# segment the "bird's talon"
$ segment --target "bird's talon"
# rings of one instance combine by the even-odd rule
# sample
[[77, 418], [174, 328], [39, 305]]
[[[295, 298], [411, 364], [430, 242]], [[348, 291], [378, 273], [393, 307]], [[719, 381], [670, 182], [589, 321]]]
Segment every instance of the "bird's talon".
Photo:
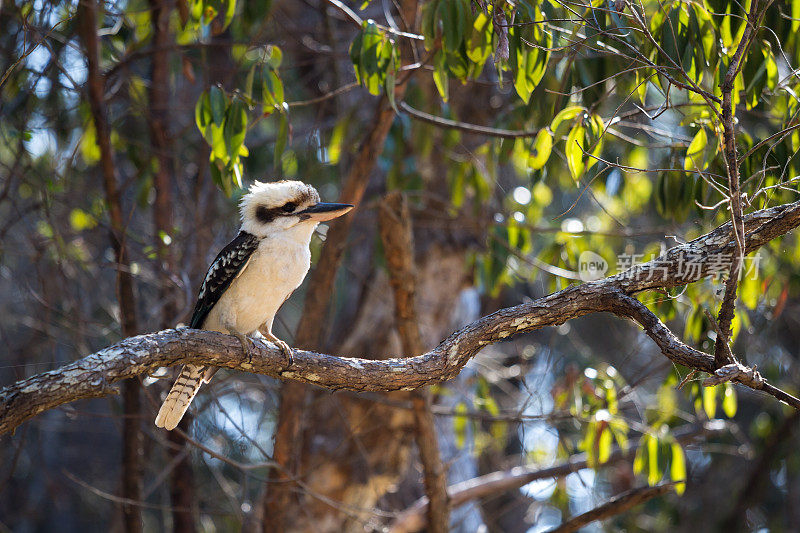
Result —
[[273, 341], [281, 351], [288, 361], [288, 366], [291, 366], [293, 363], [293, 355], [292, 348], [284, 341], [275, 337]]
[[293, 357], [293, 352], [291, 347], [287, 343], [283, 341], [279, 341], [277, 344], [281, 350], [288, 360], [288, 366], [292, 366], [294, 362]]

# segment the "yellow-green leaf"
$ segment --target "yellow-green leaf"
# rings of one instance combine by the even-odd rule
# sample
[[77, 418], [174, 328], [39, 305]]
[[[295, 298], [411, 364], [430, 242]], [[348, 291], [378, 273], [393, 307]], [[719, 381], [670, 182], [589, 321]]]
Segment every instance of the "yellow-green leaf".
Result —
[[658, 462], [658, 442], [657, 438], [651, 435], [647, 435], [647, 439], [648, 469], [648, 484], [652, 486], [656, 485], [662, 476]]
[[678, 495], [682, 495], [685, 491], [686, 485], [685, 481], [687, 477], [685, 457], [682, 447], [679, 443], [676, 442], [671, 445], [672, 457], [670, 469], [670, 476], [673, 481], [681, 481], [675, 485], [675, 490]]
[[[586, 110], [580, 106], [569, 106], [558, 113], [553, 119], [550, 127], [554, 137], [559, 138], [566, 129], [568, 121], [574, 119], [577, 115]], [[558, 129], [563, 126], [562, 132]]]
[[612, 434], [608, 427], [604, 427], [599, 436], [597, 450], [599, 465], [607, 462], [610, 457], [613, 438]]
[[459, 449], [463, 448], [466, 442], [467, 418], [465, 415], [467, 411], [467, 407], [463, 402], [459, 402], [455, 408], [455, 415], [453, 419], [455, 440], [456, 440], [456, 445]]
[[78, 208], [74, 208], [71, 212], [69, 217], [72, 228], [76, 231], [81, 231], [94, 228], [98, 223], [94, 216]]
[[84, 161], [90, 166], [100, 160], [100, 150], [96, 140], [96, 132], [94, 122], [90, 121], [87, 126], [81, 139], [80, 146], [81, 155]]
[[534, 170], [541, 169], [547, 162], [551, 154], [553, 142], [552, 136], [546, 128], [542, 128], [538, 133], [534, 141], [527, 163], [528, 167]]
[[717, 386], [711, 386], [707, 387], [704, 387], [702, 391], [702, 396], [703, 408], [705, 412], [709, 419], [715, 418], [717, 403]]
[[447, 102], [449, 95], [448, 75], [445, 60], [445, 54], [441, 50], [437, 55], [435, 62], [435, 68], [433, 75], [434, 82], [443, 101]]
[[579, 123], [573, 127], [568, 137], [565, 150], [568, 166], [573, 179], [577, 182], [584, 172], [585, 168], [583, 158], [583, 154], [585, 142], [585, 129], [583, 125]]
[[708, 161], [705, 161], [704, 155], [708, 140], [705, 128], [700, 128], [692, 140], [687, 150], [683, 168], [687, 171], [704, 170], [708, 165]]
[[737, 398], [734, 386], [729, 382], [724, 384], [722, 395], [723, 394], [722, 408], [728, 418], [732, 418], [736, 415], [737, 409]]

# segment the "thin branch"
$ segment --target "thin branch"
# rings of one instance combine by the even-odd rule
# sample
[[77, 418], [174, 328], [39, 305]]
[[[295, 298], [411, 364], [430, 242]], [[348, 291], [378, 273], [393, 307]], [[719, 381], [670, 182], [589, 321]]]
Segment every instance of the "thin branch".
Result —
[[586, 525], [598, 520], [603, 520], [622, 513], [653, 498], [664, 494], [672, 488], [675, 482], [671, 482], [651, 487], [646, 486], [632, 489], [614, 497], [604, 504], [587, 512], [575, 517], [555, 528], [549, 531], [549, 533], [571, 533]]
[[[351, 23], [358, 28], [362, 28], [363, 20], [356, 13], [343, 2], [336, 0], [327, 0], [327, 2], [342, 12]], [[405, 37], [416, 40], [424, 40], [424, 36], [409, 32], [397, 30], [397, 29], [379, 24], [377, 24], [378, 28], [393, 35]]]
[[504, 138], [520, 138], [536, 136], [540, 130], [511, 130], [499, 129], [462, 122], [444, 118], [429, 114], [414, 108], [405, 102], [399, 102], [399, 108], [414, 118], [434, 125], [440, 127], [454, 129], [475, 134]]
[[718, 327], [720, 331], [715, 342], [714, 356], [718, 368], [735, 362], [726, 346], [731, 336], [731, 326], [734, 317], [740, 271], [744, 260], [744, 232], [742, 195], [740, 186], [739, 165], [736, 143], [736, 132], [733, 120], [734, 108], [732, 95], [736, 77], [743, 66], [745, 53], [756, 36], [758, 27], [772, 0], [767, 0], [762, 8], [759, 4], [759, 0], [753, 0], [746, 21], [746, 27], [726, 73], [720, 85], [722, 96], [722, 104], [721, 108], [723, 132], [724, 158], [728, 175], [728, 195], [736, 246], [736, 253], [732, 260], [723, 298], [718, 315]]
[[[566, 462], [547, 468], [541, 468], [536, 465], [517, 466], [507, 470], [495, 472], [454, 484], [448, 488], [451, 507], [454, 509], [469, 502], [504, 492], [515, 490], [534, 481], [553, 478], [561, 478], [589, 467], [585, 452], [571, 456]], [[414, 533], [425, 528], [424, 518], [428, 503], [427, 498], [423, 497], [403, 511], [389, 527], [389, 533]], [[715, 421], [704, 425], [678, 429], [674, 433], [676, 440], [682, 444], [690, 443], [699, 436], [724, 431], [726, 426]], [[608, 459], [602, 466], [606, 467], [633, 457], [638, 445], [625, 450], [615, 446]]]

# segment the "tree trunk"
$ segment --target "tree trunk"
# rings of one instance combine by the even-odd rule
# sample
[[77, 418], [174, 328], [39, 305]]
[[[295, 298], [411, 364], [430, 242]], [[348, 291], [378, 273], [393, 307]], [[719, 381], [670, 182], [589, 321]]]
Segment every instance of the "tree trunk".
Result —
[[[80, 32], [86, 51], [88, 73], [87, 80], [90, 108], [96, 132], [96, 138], [99, 149], [103, 184], [110, 217], [110, 238], [114, 251], [117, 271], [116, 282], [117, 298], [120, 308], [121, 329], [123, 337], [129, 337], [138, 333], [132, 275], [125, 245], [125, 227], [110, 138], [110, 131], [104, 99], [104, 77], [100, 70], [99, 57], [99, 42], [97, 33], [98, 7], [96, 0], [88, 0], [79, 4], [78, 13]], [[138, 380], [127, 380], [122, 387], [123, 408], [122, 497], [127, 500], [140, 501], [142, 485], [141, 458], [142, 437], [139, 425], [141, 418], [140, 384]], [[123, 504], [124, 529], [129, 532], [137, 532], [142, 530], [141, 508], [136, 505]]]

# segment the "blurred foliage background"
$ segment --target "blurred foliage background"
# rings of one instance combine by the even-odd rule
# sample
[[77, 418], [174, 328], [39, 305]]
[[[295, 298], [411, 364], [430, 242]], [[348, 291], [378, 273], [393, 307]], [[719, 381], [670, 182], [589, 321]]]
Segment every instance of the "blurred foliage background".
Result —
[[[362, 4], [334, 1], [138, 0], [116, 3], [19, 1], [0, 3], [0, 383], [5, 384], [76, 359], [126, 336], [185, 323], [209, 260], [237, 233], [237, 199], [252, 180], [299, 179], [316, 185], [325, 201], [347, 194], [355, 172], [365, 175], [325, 321], [318, 324], [318, 348], [337, 354], [380, 358], [401, 355], [377, 222], [377, 204], [388, 191], [402, 190], [411, 208], [418, 270], [420, 331], [427, 348], [479, 316], [580, 282], [581, 263], [599, 256], [610, 275], [729, 220], [719, 104], [720, 82], [754, 9], [764, 13], [735, 84], [734, 103], [742, 185], [749, 211], [796, 200], [797, 183], [800, 2], [709, 0], [686, 2], [371, 0]], [[798, 415], [771, 398], [729, 385], [708, 388], [663, 357], [636, 327], [599, 314], [484, 349], [459, 377], [432, 390], [440, 450], [450, 484], [521, 465], [545, 468], [585, 452], [587, 468], [489, 496], [453, 510], [450, 526], [457, 531], [545, 531], [631, 487], [677, 480], [674, 491], [586, 531], [800, 530], [800, 455], [795, 444]], [[0, 445], [0, 528], [11, 531], [206, 530], [269, 529], [270, 473], [282, 383], [266, 377], [230, 372], [203, 389], [186, 429], [191, 440], [157, 431], [151, 422], [167, 384], [156, 376], [133, 383], [121, 397], [72, 403], [28, 421]], [[407, 395], [305, 391], [301, 405], [299, 439], [290, 443], [298, 478], [283, 509], [288, 530], [379, 530], [424, 494]], [[797, 393], [800, 241], [791, 235], [773, 241], [745, 262], [733, 332], [735, 353], [782, 389]], [[713, 352], [715, 333], [703, 310], [716, 311], [724, 282], [718, 277], [640, 298], [687, 342]], [[276, 335], [292, 343], [304, 306], [305, 286], [282, 307]], [[315, 262], [328, 235], [322, 227], [311, 246]]]

